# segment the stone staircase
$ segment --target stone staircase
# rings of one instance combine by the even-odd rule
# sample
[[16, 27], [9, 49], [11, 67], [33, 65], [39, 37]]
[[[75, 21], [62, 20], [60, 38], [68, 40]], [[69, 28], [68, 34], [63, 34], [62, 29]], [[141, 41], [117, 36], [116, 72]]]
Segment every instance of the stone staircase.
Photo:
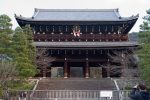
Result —
[[46, 78], [41, 80], [40, 80], [38, 85], [36, 89], [37, 90], [116, 90], [116, 88], [114, 82], [109, 78], [102, 78], [98, 79], [88, 78], [89, 79], [81, 78], [70, 78], [66, 79], [62, 78]]
[[[38, 85], [36, 89], [33, 94], [32, 99], [33, 100], [68, 100], [120, 100], [119, 95], [119, 91], [116, 90], [116, 85], [115, 87], [114, 81], [109, 78], [89, 78], [88, 79], [82, 78], [70, 78], [66, 79], [62, 78], [44, 78], [40, 80]], [[108, 97], [109, 98], [105, 98], [101, 97], [101, 92], [103, 91], [108, 91], [112, 92], [112, 97], [111, 99]], [[127, 99], [123, 99], [126, 100], [130, 100], [128, 96], [128, 92], [126, 92], [127, 94]]]

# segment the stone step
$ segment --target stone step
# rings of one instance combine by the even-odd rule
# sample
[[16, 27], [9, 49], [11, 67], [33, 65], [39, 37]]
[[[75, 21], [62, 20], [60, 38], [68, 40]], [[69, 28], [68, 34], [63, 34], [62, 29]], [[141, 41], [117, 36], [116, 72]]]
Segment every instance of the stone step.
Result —
[[60, 78], [46, 78], [41, 80], [40, 80], [38, 85], [36, 89], [37, 90], [116, 90], [116, 88], [114, 82], [109, 78], [102, 78], [98, 79], [90, 78], [87, 79], [83, 78], [70, 78], [66, 79]]

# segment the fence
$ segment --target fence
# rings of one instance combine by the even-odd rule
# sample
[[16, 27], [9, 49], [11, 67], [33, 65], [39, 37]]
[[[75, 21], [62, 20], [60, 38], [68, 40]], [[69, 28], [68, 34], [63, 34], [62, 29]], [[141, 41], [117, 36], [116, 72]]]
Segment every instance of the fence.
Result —
[[[130, 100], [129, 95], [130, 91], [126, 91], [106, 90], [96, 91], [98, 90], [44, 90], [28, 91], [17, 91], [12, 90], [8, 92], [9, 100]], [[25, 98], [27, 99], [24, 99]]]

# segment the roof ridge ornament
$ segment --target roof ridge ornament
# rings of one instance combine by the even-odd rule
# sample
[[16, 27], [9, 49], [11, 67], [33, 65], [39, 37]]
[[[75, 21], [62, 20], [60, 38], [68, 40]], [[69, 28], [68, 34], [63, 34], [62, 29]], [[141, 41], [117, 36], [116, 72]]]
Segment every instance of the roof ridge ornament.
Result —
[[116, 11], [119, 12], [119, 8], [116, 8]]
[[135, 16], [138, 17], [139, 17], [139, 13]]
[[37, 12], [38, 10], [38, 8], [35, 8], [34, 11]]
[[16, 13], [14, 13], [14, 16], [17, 17]]
[[32, 19], [34, 19], [37, 15], [39, 12], [39, 11], [36, 7], [35, 10], [33, 17], [32, 15]]
[[119, 13], [119, 8], [115, 9], [114, 8], [114, 12], [116, 16], [120, 19], [122, 18]]

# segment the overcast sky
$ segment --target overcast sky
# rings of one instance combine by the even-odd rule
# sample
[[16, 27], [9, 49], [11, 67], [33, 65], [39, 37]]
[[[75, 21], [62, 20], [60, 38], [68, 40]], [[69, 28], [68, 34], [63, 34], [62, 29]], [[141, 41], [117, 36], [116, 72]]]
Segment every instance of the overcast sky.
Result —
[[119, 8], [119, 13], [120, 11], [121, 16], [126, 17], [128, 17], [134, 15], [139, 14], [140, 16], [137, 22], [131, 31], [131, 32], [135, 31], [135, 32], [139, 31], [139, 25], [143, 22], [142, 17], [146, 15], [146, 10], [149, 9], [150, 9], [150, 0], [0, 0], [0, 14], [6, 14], [10, 17], [11, 17], [13, 25], [13, 29], [18, 26], [18, 25], [15, 19], [14, 18], [14, 14], [20, 15], [20, 14], [25, 17], [30, 17], [33, 15], [34, 9], [34, 8], [57, 9], [106, 9]]

